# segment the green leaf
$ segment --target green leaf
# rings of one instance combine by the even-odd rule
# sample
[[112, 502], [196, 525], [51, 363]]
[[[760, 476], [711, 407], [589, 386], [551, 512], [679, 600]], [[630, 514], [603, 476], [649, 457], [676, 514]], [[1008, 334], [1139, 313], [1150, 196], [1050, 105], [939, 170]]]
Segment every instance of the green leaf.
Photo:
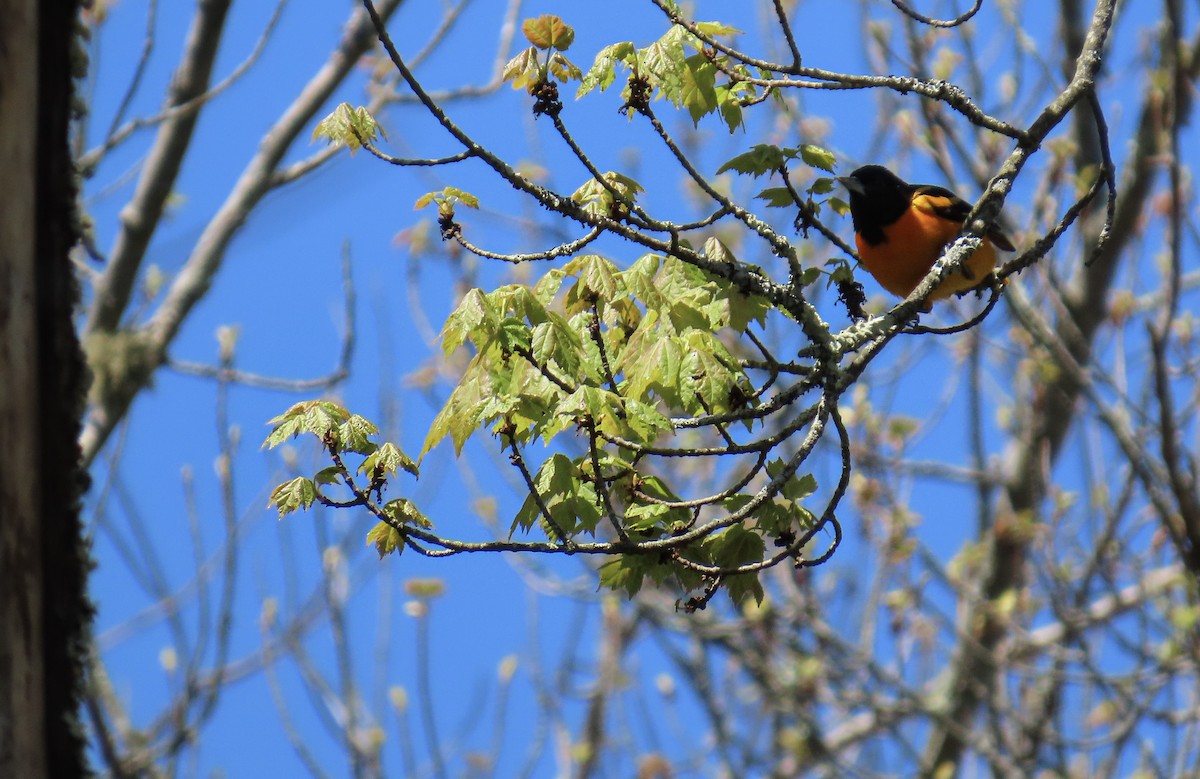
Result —
[[617, 591], [624, 591], [627, 597], [633, 597], [641, 588], [647, 576], [658, 585], [672, 577], [678, 578], [685, 587], [692, 586], [695, 580], [687, 571], [674, 564], [659, 562], [656, 556], [648, 555], [624, 555], [604, 563], [599, 570], [599, 587]]
[[[782, 484], [781, 493], [785, 498], [793, 502], [802, 500], [810, 496], [816, 491], [817, 483], [814, 476], [809, 474], [798, 475], [794, 474]], [[775, 479], [785, 470], [786, 464], [782, 459], [776, 458], [766, 463], [766, 470], [769, 477]]]
[[810, 144], [803, 144], [800, 148], [801, 157], [806, 164], [812, 167], [832, 173], [835, 171], [836, 161], [836, 156], [831, 152], [821, 147]]
[[657, 531], [661, 533], [685, 526], [692, 518], [691, 512], [685, 508], [666, 506], [661, 503], [646, 500], [645, 496], [660, 501], [679, 502], [679, 497], [663, 479], [654, 474], [634, 476], [637, 491], [625, 513], [625, 520], [630, 529], [643, 532]]
[[525, 284], [510, 284], [499, 287], [486, 295], [488, 299], [497, 312], [503, 315], [508, 315], [525, 318], [532, 324], [537, 324], [546, 320], [548, 316], [545, 303]]
[[735, 514], [740, 511], [743, 507], [753, 499], [753, 496], [739, 493], [725, 497], [721, 502], [722, 507], [731, 515]]
[[762, 190], [756, 197], [765, 201], [768, 207], [796, 207], [797, 203], [791, 192], [785, 187], [773, 187]]
[[[743, 375], [728, 351], [709, 331], [691, 330], [684, 337], [686, 351], [681, 370], [681, 392], [685, 402], [685, 408], [694, 413], [723, 413], [733, 410], [731, 402], [735, 396], [731, 390]], [[704, 402], [700, 406], [693, 402], [697, 396]]]
[[758, 573], [754, 572], [740, 574], [727, 577], [723, 581], [726, 592], [733, 603], [738, 606], [742, 606], [748, 598], [752, 597], [756, 605], [761, 606], [766, 595]]
[[670, 526], [672, 514], [678, 515], [679, 509], [656, 503], [643, 503], [633, 505], [627, 508], [624, 518], [624, 525], [630, 531], [646, 533], [652, 531], [660, 531]]
[[[605, 366], [605, 355], [611, 368], [612, 361], [623, 351], [626, 334], [636, 327], [636, 321], [629, 325], [628, 320], [631, 310], [633, 316], [640, 317], [640, 311], [627, 299], [620, 298], [614, 303], [598, 303], [599, 315], [599, 343], [591, 331], [596, 324], [596, 313], [585, 310], [578, 311], [567, 320], [568, 326], [580, 341], [579, 358], [575, 374], [578, 383], [597, 385], [607, 382], [608, 376]], [[603, 355], [599, 344], [603, 342]]]
[[740, 565], [760, 562], [766, 548], [760, 535], [741, 525], [732, 525], [720, 533], [709, 535], [703, 544], [714, 564], [724, 568], [736, 568]]
[[655, 318], [648, 315], [635, 333], [614, 370], [624, 373], [623, 393], [628, 397], [650, 404], [654, 395], [675, 409], [681, 407], [680, 379], [684, 353], [683, 347], [677, 338], [657, 331], [651, 324]]
[[816, 526], [818, 519], [816, 515], [808, 509], [797, 503], [793, 503], [788, 506], [791, 517], [789, 521], [789, 528], [793, 522], [802, 529], [807, 531]]
[[363, 461], [357, 470], [358, 473], [367, 474], [373, 478], [377, 470], [386, 475], [395, 475], [398, 471], [403, 470], [415, 476], [419, 476], [418, 466], [415, 462], [391, 442], [386, 442], [381, 445]]
[[479, 201], [477, 197], [468, 192], [452, 186], [446, 186], [443, 191], [446, 198], [452, 198], [456, 202], [473, 209], [478, 209], [479, 205]]
[[522, 24], [522, 31], [529, 42], [535, 47], [542, 50], [553, 49], [560, 51], [566, 51], [574, 41], [574, 30], [559, 17], [554, 15], [547, 14], [533, 19], [526, 19]]
[[375, 451], [379, 445], [369, 439], [378, 433], [378, 428], [370, 421], [358, 415], [352, 415], [339, 426], [335, 435], [342, 451], [350, 451], [362, 454], [369, 454]]
[[579, 67], [577, 66], [560, 53], [555, 52], [550, 58], [548, 65], [550, 73], [559, 81], [563, 83], [582, 79], [582, 73]]
[[387, 502], [382, 508], [384, 514], [398, 523], [411, 524], [426, 529], [432, 528], [433, 524], [425, 515], [418, 510], [411, 500], [404, 498], [397, 498]]
[[598, 429], [608, 434], [619, 434], [625, 432], [624, 420], [626, 416], [624, 399], [619, 395], [599, 387], [583, 385], [562, 399], [553, 411], [555, 415], [576, 424], [586, 420], [595, 424]]
[[602, 174], [603, 183], [594, 179], [588, 180], [572, 194], [571, 200], [581, 205], [587, 212], [612, 218], [620, 218], [627, 214], [631, 203], [636, 202], [636, 195], [644, 190], [638, 182], [617, 172], [609, 171]]
[[496, 330], [495, 341], [498, 346], [507, 352], [528, 351], [531, 344], [531, 330], [523, 319], [511, 316], [503, 318], [500, 322], [500, 327]]
[[697, 40], [681, 26], [672, 26], [660, 39], [637, 52], [637, 59], [642, 69], [641, 75], [650, 76], [660, 94], [674, 104], [679, 105], [679, 95], [681, 87], [680, 71], [685, 67], [683, 63], [686, 58], [683, 45], [685, 39], [696, 42], [696, 48], [700, 48]]
[[701, 21], [694, 24], [698, 31], [712, 38], [734, 36], [742, 33], [743, 31], [720, 22], [712, 21], [705, 22]]
[[[660, 284], [664, 291], [673, 301], [671, 315], [678, 329], [682, 331], [691, 328], [714, 332], [731, 324], [729, 298], [742, 295], [730, 282], [715, 277], [686, 263], [676, 261], [665, 266], [660, 278]], [[732, 262], [723, 244], [720, 249], [726, 262]]]
[[715, 321], [709, 310], [719, 288], [709, 275], [696, 267], [673, 258], [667, 258], [654, 282], [667, 301], [665, 310], [677, 332], [691, 328], [706, 329], [717, 329], [724, 325], [724, 321]]
[[562, 269], [565, 274], [578, 277], [576, 283], [568, 289], [564, 305], [568, 314], [591, 309], [594, 302], [607, 303], [615, 299], [621, 290], [619, 278], [619, 268], [611, 261], [599, 255], [591, 254], [574, 258]]
[[599, 587], [615, 591], [624, 591], [627, 597], [631, 598], [640, 591], [645, 573], [643, 565], [637, 557], [630, 555], [625, 555], [609, 560], [599, 567]]
[[332, 112], [319, 122], [312, 134], [312, 139], [324, 138], [333, 145], [342, 144], [347, 146], [353, 153], [362, 147], [363, 142], [374, 142], [381, 136], [386, 138], [386, 134], [365, 107], [353, 107], [348, 103], [342, 102]]
[[833, 190], [835, 186], [835, 180], [828, 177], [818, 177], [808, 188], [808, 192], [814, 195], [822, 195], [827, 194]]
[[[758, 531], [772, 538], [778, 538], [781, 533], [794, 530], [796, 513], [792, 509], [793, 504], [778, 499], [760, 503], [753, 513], [754, 525]], [[748, 501], [751, 496], [744, 496]]]
[[457, 204], [461, 204], [470, 208], [476, 209], [480, 206], [478, 198], [470, 193], [455, 187], [448, 186], [440, 191], [428, 192], [416, 200], [414, 204], [414, 210], [420, 210], [431, 204], [437, 204], [440, 215], [453, 215]]
[[[578, 475], [570, 458], [560, 453], [556, 453], [546, 460], [535, 475], [534, 484], [539, 495], [548, 505], [555, 500], [574, 493]], [[510, 536], [517, 526], [528, 532], [542, 517], [531, 494], [519, 512], [513, 526], [510, 530]]]
[[777, 146], [769, 144], [756, 144], [748, 151], [738, 155], [726, 162], [717, 170], [717, 174], [732, 170], [739, 173], [752, 175], [756, 177], [776, 171], [783, 166], [788, 156], [786, 151], [795, 152], [793, 149], [784, 150]]
[[580, 337], [559, 314], [551, 314], [545, 321], [533, 328], [531, 344], [531, 350], [535, 360], [542, 365], [552, 365], [571, 376], [576, 376], [582, 357], [582, 345]]
[[506, 420], [519, 406], [519, 399], [508, 394], [499, 394], [486, 397], [469, 411], [468, 414], [474, 426], [479, 427], [494, 421]]
[[[744, 127], [743, 108], [739, 94], [746, 90], [725, 86], [716, 86], [718, 109], [731, 134], [739, 128]], [[749, 85], [735, 85], [739, 87]]]
[[[743, 565], [761, 561], [764, 557], [765, 547], [763, 539], [759, 534], [740, 525], [734, 525], [721, 533], [710, 536], [703, 542], [703, 547], [714, 564], [723, 568], [735, 568]], [[756, 573], [747, 573], [725, 577], [724, 584], [730, 597], [739, 606], [747, 596], [753, 596], [760, 606], [764, 595], [764, 591]]]
[[821, 268], [808, 268], [803, 271], [799, 277], [798, 280], [799, 285], [803, 287], [811, 284], [818, 280], [822, 274]]
[[808, 497], [816, 491], [817, 487], [817, 483], [814, 475], [810, 473], [798, 476], [794, 476], [786, 483], [782, 494], [791, 501], [798, 501]]
[[264, 441], [263, 448], [273, 448], [303, 432], [302, 418], [300, 414], [293, 413], [297, 406], [294, 406], [286, 412], [271, 419], [268, 424], [272, 425], [272, 431]]
[[505, 393], [504, 397], [512, 401], [510, 410], [506, 412], [505, 421], [513, 426], [513, 435], [520, 444], [526, 442], [536, 435], [542, 434], [539, 426], [552, 421], [551, 410], [563, 393], [558, 387], [547, 380], [537, 369], [525, 360], [513, 362], [512, 380]]
[[705, 242], [703, 246], [703, 253], [711, 260], [716, 262], [731, 263], [737, 263], [738, 261], [731, 249], [722, 241], [716, 236], [710, 236]]
[[[657, 88], [657, 94], [677, 106], [687, 108], [694, 122], [720, 108], [725, 121], [733, 129], [741, 124], [738, 90], [726, 88], [719, 94], [715, 82], [717, 67], [705, 51], [705, 43], [681, 26], [675, 25], [654, 43], [636, 52], [639, 76], [646, 78]], [[716, 22], [700, 22], [700, 29], [711, 29], [723, 34], [734, 29]]]
[[602, 412], [605, 402], [601, 395], [604, 391], [596, 387], [581, 386], [573, 392], [561, 399], [554, 411], [555, 415], [577, 418], [593, 418]]
[[473, 380], [466, 375], [454, 389], [441, 410], [431, 424], [421, 451], [421, 458], [448, 435], [453, 439], [456, 455], [461, 455], [462, 447], [477, 427], [477, 418], [473, 410], [486, 398], [494, 398], [489, 381], [481, 380]]
[[752, 322], [757, 322], [761, 325], [765, 325], [767, 314], [773, 307], [765, 298], [753, 295], [745, 295], [735, 285], [721, 281], [719, 287], [720, 291], [716, 299], [728, 307], [725, 316], [725, 326], [736, 332], [741, 333]]
[[637, 49], [631, 41], [623, 41], [606, 46], [597, 54], [589, 71], [583, 76], [581, 84], [576, 93], [577, 98], [582, 97], [597, 87], [603, 92], [615, 81], [617, 64], [622, 64], [632, 71], [636, 72], [637, 64]]
[[[780, 498], [757, 505], [752, 515], [755, 534], [773, 539], [776, 547], [781, 548], [795, 541], [795, 530], [807, 531], [815, 526], [817, 519], [812, 513], [798, 504]], [[753, 497], [739, 494], [725, 499], [721, 505], [732, 515], [737, 514]], [[786, 538], [780, 537], [785, 533], [789, 534]]]
[[[536, 489], [554, 521], [563, 532], [572, 537], [581, 532], [593, 533], [601, 517], [597, 496], [592, 485], [583, 481], [578, 465], [560, 452], [545, 460], [534, 479]], [[528, 532], [535, 524], [540, 524], [549, 539], [557, 540], [554, 531], [544, 519], [531, 493], [517, 514], [510, 530], [510, 537], [518, 527]]]
[[331, 465], [320, 470], [314, 475], [313, 480], [317, 485], [323, 485], [336, 483], [341, 480], [342, 474], [342, 469], [335, 465]]
[[667, 484], [661, 477], [652, 474], [642, 476], [639, 485], [639, 490], [644, 494], [662, 501], [680, 501], [679, 497]]
[[297, 477], [276, 487], [269, 499], [268, 506], [275, 505], [280, 518], [299, 509], [306, 510], [315, 502], [317, 493], [315, 483], [310, 479], [303, 477]]
[[[765, 299], [755, 296], [747, 296], [734, 284], [674, 258], [666, 258], [652, 278], [646, 278], [654, 264], [647, 265], [644, 257], [622, 277], [634, 295], [645, 302], [647, 313], [657, 310], [666, 314], [677, 332], [692, 328], [716, 331], [726, 326], [740, 333], [752, 321], [765, 322], [766, 313], [772, 308]], [[738, 262], [727, 247], [718, 240], [708, 239], [704, 248], [706, 256], [715, 261], [737, 263], [750, 272], [763, 273], [760, 269]]]
[[627, 269], [618, 274], [621, 283], [635, 299], [642, 301], [649, 309], [659, 309], [665, 306], [666, 300], [657, 286], [655, 280], [663, 264], [663, 259], [661, 255], [647, 254], [639, 258]]
[[544, 78], [544, 71], [538, 50], [534, 46], [523, 50], [510, 59], [505, 65], [502, 71], [502, 81], [512, 81], [512, 89], [524, 89], [529, 92], [534, 85], [542, 82]]
[[625, 479], [633, 474], [633, 466], [631, 460], [621, 452], [604, 449], [598, 449], [596, 458], [597, 462], [593, 463], [590, 454], [581, 456], [577, 464], [582, 474], [588, 479], [594, 479], [598, 471], [601, 477], [610, 480], [620, 480]]
[[305, 430], [323, 439], [327, 433], [333, 433], [343, 422], [347, 421], [350, 416], [349, 412], [339, 404], [331, 401], [316, 401], [303, 412], [302, 423]]
[[478, 345], [489, 340], [500, 326], [500, 316], [489, 298], [478, 289], [471, 289], [463, 298], [456, 309], [447, 319], [440, 334], [444, 356], [448, 357], [469, 338]]
[[629, 430], [625, 436], [641, 443], [648, 443], [654, 441], [660, 434], [671, 432], [672, 426], [669, 419], [654, 408], [634, 398], [625, 398], [624, 405], [627, 416], [625, 420]]
[[698, 125], [700, 118], [717, 110], [717, 95], [715, 87], [716, 67], [704, 54], [695, 54], [684, 59], [685, 67], [680, 70], [680, 84], [679, 101], [689, 112], [694, 124]]
[[839, 215], [845, 217], [850, 213], [850, 208], [848, 203], [840, 198], [836, 197], [831, 197], [826, 201], [831, 208]]
[[272, 426], [272, 430], [262, 446], [272, 448], [303, 432], [309, 432], [323, 439], [326, 433], [335, 429], [350, 417], [350, 413], [336, 402], [324, 400], [309, 400], [295, 404], [282, 414], [270, 420], [268, 424]]
[[380, 521], [367, 533], [366, 540], [368, 546], [374, 545], [381, 559], [388, 554], [403, 551], [403, 537], [399, 531], [385, 522]]
[[543, 306], [548, 306], [556, 296], [560, 288], [565, 276], [559, 268], [552, 268], [533, 286], [533, 295]]

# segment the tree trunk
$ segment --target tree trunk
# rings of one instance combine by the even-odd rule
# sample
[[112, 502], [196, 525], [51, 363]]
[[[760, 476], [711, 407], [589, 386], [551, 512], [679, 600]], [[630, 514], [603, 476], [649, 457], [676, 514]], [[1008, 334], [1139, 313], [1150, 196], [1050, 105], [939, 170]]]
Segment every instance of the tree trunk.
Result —
[[84, 593], [86, 566], [78, 511], [83, 482], [76, 443], [82, 400], [82, 364], [70, 317], [78, 294], [67, 255], [79, 230], [75, 210], [75, 184], [68, 146], [72, 63], [82, 56], [75, 43], [77, 0], [0, 0], [0, 149], [0, 179], [5, 187], [0, 215], [0, 445], [0, 777], [72, 777], [84, 774], [83, 739], [78, 717], [84, 636], [92, 614]]

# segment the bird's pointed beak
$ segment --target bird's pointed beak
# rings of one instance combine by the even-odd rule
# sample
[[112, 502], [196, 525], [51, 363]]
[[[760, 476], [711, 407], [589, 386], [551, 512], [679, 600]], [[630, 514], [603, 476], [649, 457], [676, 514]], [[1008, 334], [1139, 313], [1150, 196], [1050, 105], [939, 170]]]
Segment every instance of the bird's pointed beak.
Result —
[[851, 176], [839, 176], [834, 179], [841, 184], [852, 194], [861, 195], [865, 195], [865, 189], [862, 183], [857, 179]]

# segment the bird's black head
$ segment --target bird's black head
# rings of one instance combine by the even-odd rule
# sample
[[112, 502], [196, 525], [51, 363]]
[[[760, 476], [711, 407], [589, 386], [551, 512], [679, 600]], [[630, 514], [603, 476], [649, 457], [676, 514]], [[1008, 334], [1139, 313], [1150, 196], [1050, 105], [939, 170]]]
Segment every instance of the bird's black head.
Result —
[[870, 243], [874, 244], [883, 241], [882, 226], [890, 224], [900, 217], [910, 205], [912, 187], [885, 167], [877, 165], [866, 165], [855, 170], [848, 176], [837, 179], [846, 187], [850, 195], [849, 203], [855, 230]]

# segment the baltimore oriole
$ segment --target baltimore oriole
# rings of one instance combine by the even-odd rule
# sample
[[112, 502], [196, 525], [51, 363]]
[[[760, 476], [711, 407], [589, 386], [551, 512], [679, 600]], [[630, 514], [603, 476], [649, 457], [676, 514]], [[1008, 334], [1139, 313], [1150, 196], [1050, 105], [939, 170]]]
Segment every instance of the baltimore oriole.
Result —
[[[885, 289], [901, 298], [907, 297], [930, 271], [946, 245], [960, 233], [973, 206], [939, 185], [908, 184], [885, 167], [867, 164], [847, 176], [837, 178], [850, 192], [850, 209], [855, 232], [856, 245], [862, 264]], [[980, 287], [994, 270], [996, 263], [995, 247], [1012, 252], [1015, 247], [998, 227], [991, 226], [979, 247], [966, 261], [929, 294], [920, 310], [929, 311], [933, 301]]]

